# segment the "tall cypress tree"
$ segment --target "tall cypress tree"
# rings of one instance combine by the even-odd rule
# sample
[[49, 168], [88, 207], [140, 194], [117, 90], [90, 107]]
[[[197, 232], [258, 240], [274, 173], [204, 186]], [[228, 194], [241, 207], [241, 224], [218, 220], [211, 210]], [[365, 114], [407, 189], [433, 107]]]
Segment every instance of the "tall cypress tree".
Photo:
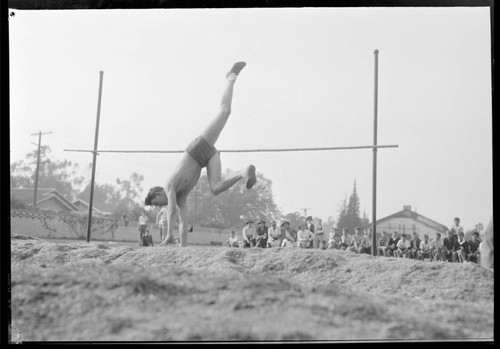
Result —
[[340, 206], [338, 211], [339, 213], [338, 222], [337, 226], [339, 229], [348, 228], [351, 233], [353, 232], [355, 227], [362, 227], [362, 222], [360, 216], [360, 201], [357, 193], [356, 182], [355, 180], [353, 190], [348, 203], [346, 197]]

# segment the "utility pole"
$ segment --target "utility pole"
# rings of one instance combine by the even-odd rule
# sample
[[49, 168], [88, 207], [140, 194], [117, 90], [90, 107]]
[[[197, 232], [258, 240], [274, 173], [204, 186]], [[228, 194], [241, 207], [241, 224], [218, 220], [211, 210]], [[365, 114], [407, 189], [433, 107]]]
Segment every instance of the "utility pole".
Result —
[[104, 72], [100, 71], [99, 89], [98, 96], [97, 114], [96, 121], [95, 133], [94, 146], [93, 156], [92, 171], [90, 193], [89, 208], [87, 234], [87, 242], [90, 242], [90, 238], [92, 222], [93, 197], [94, 193], [95, 174], [96, 168], [96, 161], [98, 141], [99, 129], [100, 115], [102, 94], [103, 76]]
[[304, 212], [305, 218], [307, 218], [307, 214], [308, 210], [311, 210], [311, 208], [302, 208], [302, 209]]
[[46, 132], [42, 133], [40, 130], [38, 133], [31, 134], [31, 136], [34, 136], [38, 135], [39, 139], [38, 144], [37, 159], [37, 163], [35, 176], [34, 191], [33, 206], [33, 210], [36, 210], [37, 194], [38, 186], [39, 170], [40, 160], [41, 140], [41, 136], [44, 135], [53, 133], [51, 132]]

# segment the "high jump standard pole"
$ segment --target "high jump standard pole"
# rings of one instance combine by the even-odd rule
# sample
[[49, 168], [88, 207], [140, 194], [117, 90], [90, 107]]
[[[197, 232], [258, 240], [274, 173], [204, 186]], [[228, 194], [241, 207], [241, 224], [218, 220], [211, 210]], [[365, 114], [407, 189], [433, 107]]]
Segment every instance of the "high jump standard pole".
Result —
[[100, 76], [99, 89], [98, 100], [97, 113], [95, 135], [93, 157], [92, 172], [90, 192], [89, 209], [88, 219], [87, 242], [91, 241], [90, 240], [91, 229], [92, 221], [93, 199], [95, 178], [96, 162], [97, 150], [98, 142], [99, 126], [101, 103], [102, 90], [103, 76], [104, 72], [100, 70]]
[[373, 168], [373, 181], [372, 185], [373, 189], [372, 198], [372, 255], [375, 256], [377, 255], [376, 232], [376, 192], [377, 166], [377, 120], [378, 98], [378, 53], [380, 52], [376, 48], [374, 52], [375, 58], [375, 64], [374, 87], [374, 129]]

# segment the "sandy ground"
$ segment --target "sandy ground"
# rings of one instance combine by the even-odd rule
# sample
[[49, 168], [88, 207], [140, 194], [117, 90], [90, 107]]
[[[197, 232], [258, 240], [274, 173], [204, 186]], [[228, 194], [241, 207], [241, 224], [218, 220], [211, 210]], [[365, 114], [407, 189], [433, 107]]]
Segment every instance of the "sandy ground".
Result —
[[12, 270], [11, 278], [12, 326], [24, 341], [299, 341], [488, 340], [493, 339], [494, 272], [471, 263], [458, 264], [377, 257], [330, 250], [209, 248], [203, 247], [136, 247], [97, 242], [52, 242], [20, 235], [11, 236]]

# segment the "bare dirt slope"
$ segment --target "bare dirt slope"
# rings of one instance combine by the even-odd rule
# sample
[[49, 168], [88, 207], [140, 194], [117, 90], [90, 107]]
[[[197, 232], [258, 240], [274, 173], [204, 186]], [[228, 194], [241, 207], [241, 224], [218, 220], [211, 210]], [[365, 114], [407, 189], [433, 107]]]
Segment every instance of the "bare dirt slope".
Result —
[[12, 264], [11, 284], [12, 300], [12, 324], [22, 335], [23, 341], [237, 341], [337, 340], [493, 339], [493, 272], [470, 263], [457, 264], [376, 257], [331, 250], [209, 248], [199, 247], [162, 247], [136, 248], [97, 242], [56, 243], [19, 235], [11, 238]]

